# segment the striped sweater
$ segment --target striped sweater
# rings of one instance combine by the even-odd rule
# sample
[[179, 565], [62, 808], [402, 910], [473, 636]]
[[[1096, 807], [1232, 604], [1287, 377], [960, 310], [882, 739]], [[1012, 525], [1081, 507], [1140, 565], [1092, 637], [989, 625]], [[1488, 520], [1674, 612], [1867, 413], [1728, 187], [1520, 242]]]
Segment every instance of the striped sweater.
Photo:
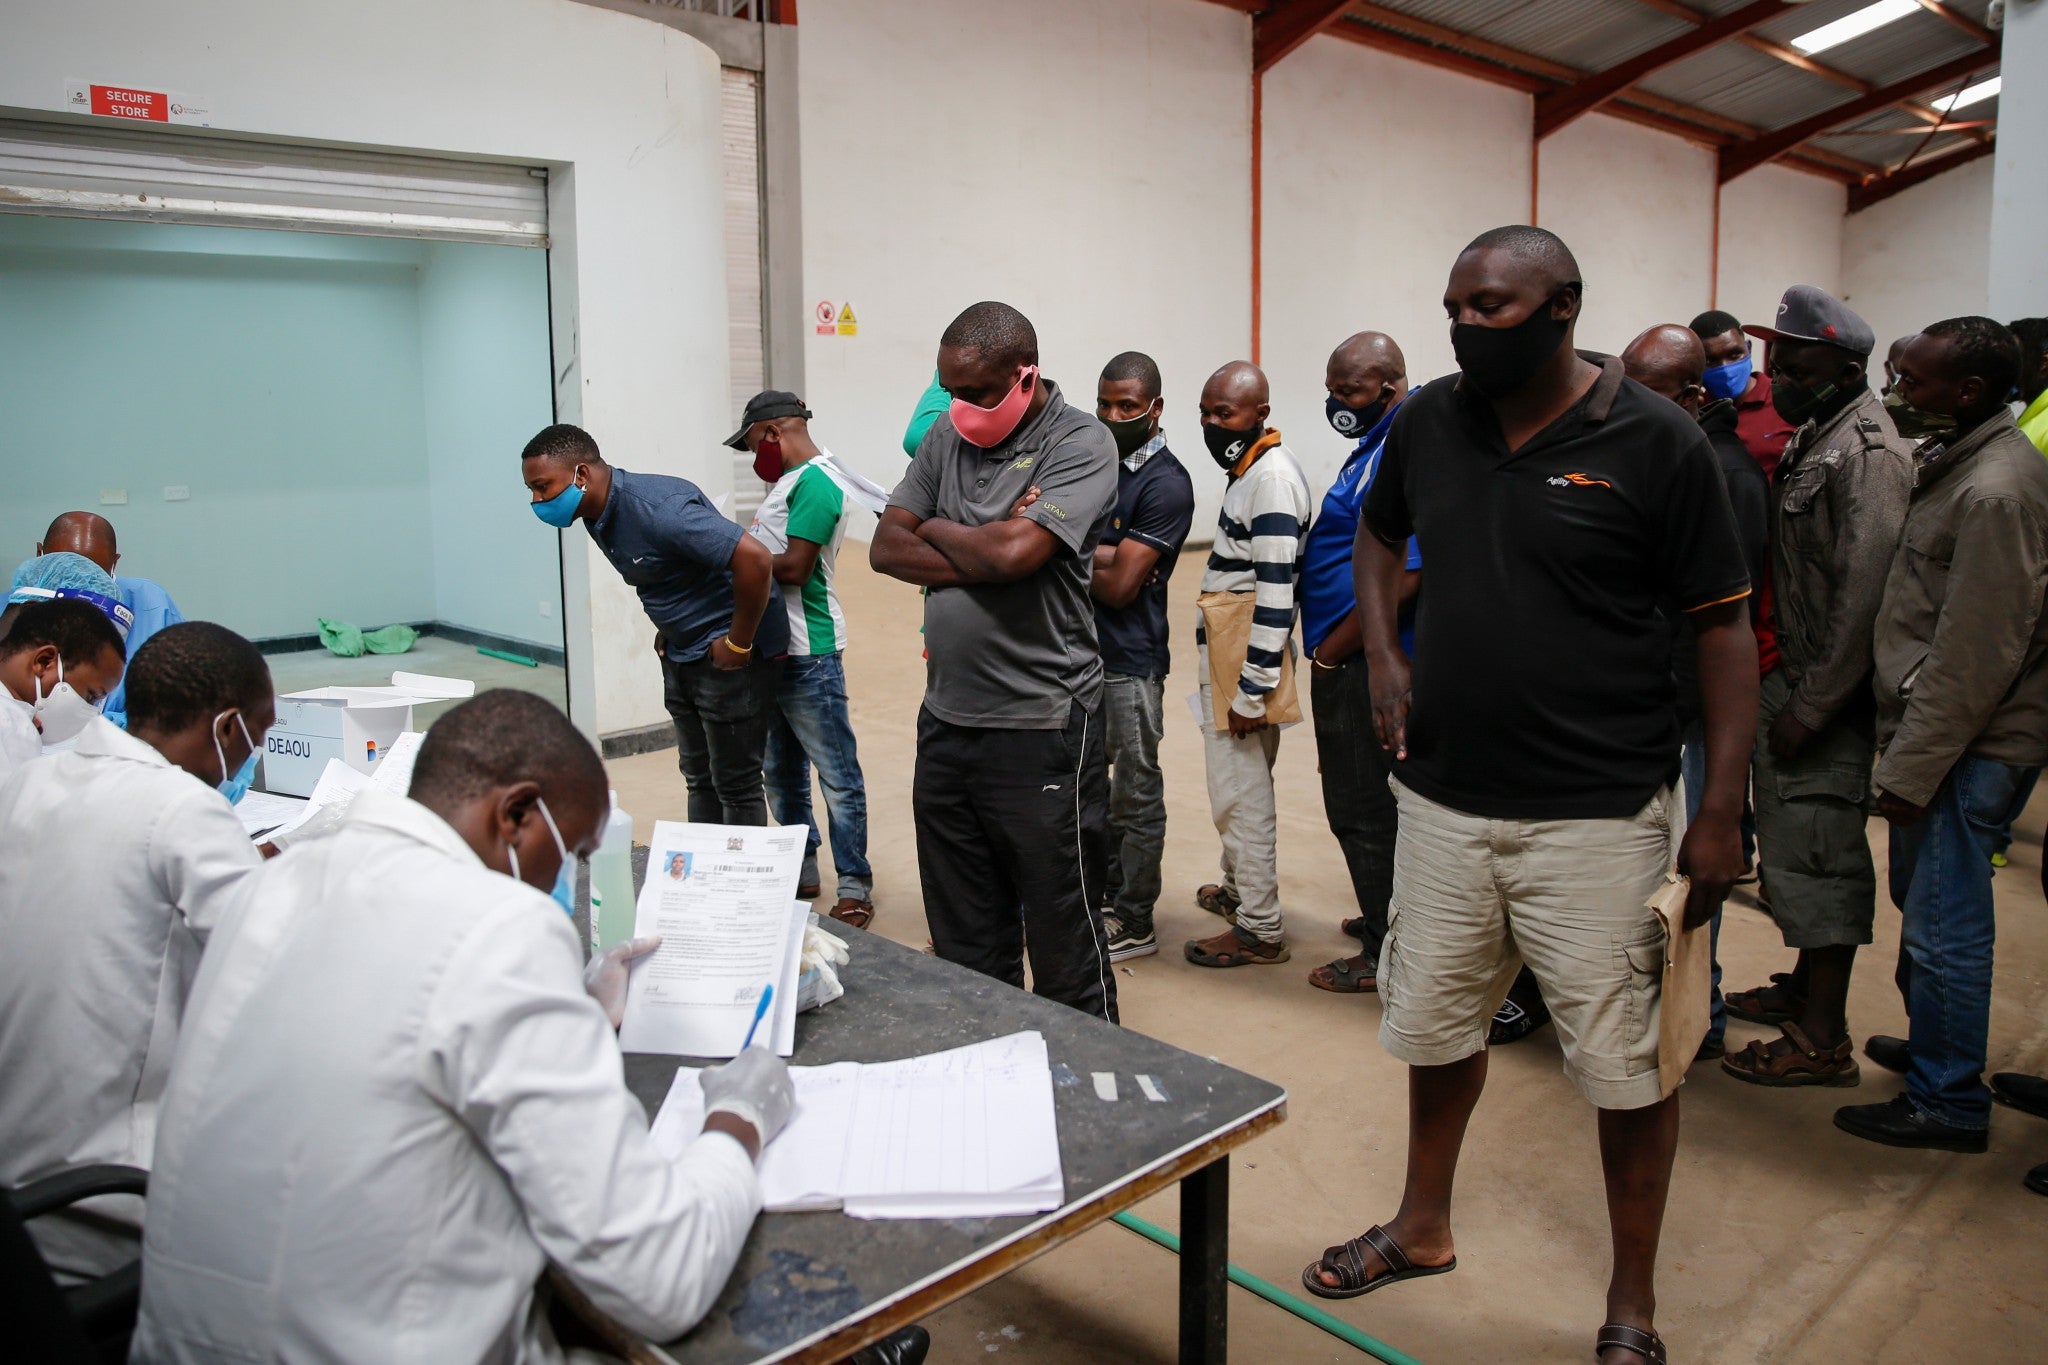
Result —
[[[1201, 584], [1201, 592], [1256, 592], [1247, 657], [1230, 706], [1242, 716], [1263, 717], [1267, 696], [1277, 684], [1283, 657], [1290, 645], [1297, 605], [1303, 550], [1313, 508], [1309, 488], [1295, 456], [1278, 441], [1278, 431], [1269, 431], [1266, 439], [1272, 442], [1245, 472], [1229, 481], [1219, 517], [1217, 534]], [[1197, 639], [1207, 677], [1206, 638], [1198, 622]]]

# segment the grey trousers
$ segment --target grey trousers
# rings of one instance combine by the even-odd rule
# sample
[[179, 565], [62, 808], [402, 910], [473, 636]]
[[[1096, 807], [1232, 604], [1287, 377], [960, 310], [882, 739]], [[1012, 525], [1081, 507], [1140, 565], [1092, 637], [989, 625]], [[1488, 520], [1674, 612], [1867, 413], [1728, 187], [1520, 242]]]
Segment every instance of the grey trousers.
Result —
[[1154, 910], [1161, 891], [1161, 865], [1166, 824], [1163, 781], [1157, 755], [1163, 732], [1163, 679], [1107, 673], [1104, 712], [1107, 755], [1110, 767], [1109, 802], [1111, 832], [1108, 883], [1103, 905], [1129, 930], [1141, 937], [1152, 930]]

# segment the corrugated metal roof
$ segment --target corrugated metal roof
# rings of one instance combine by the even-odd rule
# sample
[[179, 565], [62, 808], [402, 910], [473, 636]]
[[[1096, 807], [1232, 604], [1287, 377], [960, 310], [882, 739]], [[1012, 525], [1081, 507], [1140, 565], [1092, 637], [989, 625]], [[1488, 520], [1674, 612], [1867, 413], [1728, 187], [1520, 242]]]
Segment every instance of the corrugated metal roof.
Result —
[[[1644, 0], [1373, 0], [1378, 6], [1551, 63], [1587, 73], [1609, 69], [1696, 27]], [[1767, 131], [1788, 126], [1859, 98], [1849, 84], [1812, 73], [1739, 41], [1726, 40], [1655, 73], [1635, 87], [1650, 94]], [[1885, 87], [1980, 49], [1990, 69], [1998, 55], [1960, 27], [1922, 9], [1812, 58], [1868, 86]], [[1814, 0], [1751, 31], [1780, 45], [1864, 7], [1873, 0]], [[1878, 168], [1896, 164], [1917, 143], [1911, 137], [1829, 135], [1811, 145]], [[1917, 126], [1919, 121], [1901, 111], [1882, 111], [1853, 126], [1867, 129]], [[1684, 0], [1705, 19], [1732, 11], [1750, 0]], [[1939, 133], [1919, 155], [1926, 158], [1968, 143], [1965, 134]], [[1981, 24], [1990, 0], [1946, 0], [1951, 9]], [[1958, 119], [1995, 118], [1995, 100], [1958, 113]], [[1928, 102], [1946, 91], [1932, 89], [1919, 98]]]

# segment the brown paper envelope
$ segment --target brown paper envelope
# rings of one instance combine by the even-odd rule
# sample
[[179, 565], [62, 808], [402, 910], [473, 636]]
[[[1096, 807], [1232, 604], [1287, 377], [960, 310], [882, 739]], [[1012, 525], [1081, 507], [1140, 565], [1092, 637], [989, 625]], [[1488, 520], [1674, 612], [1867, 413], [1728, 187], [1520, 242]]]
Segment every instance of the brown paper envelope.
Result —
[[1647, 903], [1665, 927], [1667, 937], [1664, 958], [1660, 1012], [1659, 1066], [1661, 1093], [1667, 1096], [1673, 1092], [1694, 1060], [1709, 1025], [1711, 946], [1709, 926], [1688, 932], [1683, 926], [1690, 879], [1672, 875]]
[[[1210, 669], [1214, 729], [1220, 733], [1228, 732], [1228, 714], [1246, 658], [1256, 593], [1209, 592], [1200, 594], [1196, 602], [1203, 617]], [[1298, 722], [1302, 718], [1295, 679], [1295, 656], [1291, 639], [1283, 657], [1277, 684], [1267, 698], [1266, 719], [1275, 724]]]

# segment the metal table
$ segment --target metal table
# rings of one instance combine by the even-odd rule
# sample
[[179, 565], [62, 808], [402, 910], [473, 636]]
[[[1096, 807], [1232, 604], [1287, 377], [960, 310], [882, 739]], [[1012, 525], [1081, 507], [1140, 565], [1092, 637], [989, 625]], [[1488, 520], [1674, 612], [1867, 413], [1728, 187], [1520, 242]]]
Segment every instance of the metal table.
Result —
[[[1226, 1360], [1228, 1153], [1284, 1120], [1286, 1092], [1267, 1081], [1093, 1018], [865, 932], [830, 925], [850, 949], [842, 999], [798, 1017], [794, 1064], [894, 1060], [1032, 1029], [1043, 1034], [1052, 1060], [1066, 1202], [1056, 1210], [1031, 1217], [942, 1220], [859, 1220], [837, 1213], [763, 1214], [718, 1302], [690, 1335], [664, 1345], [641, 1341], [605, 1319], [557, 1276], [557, 1290], [632, 1360], [702, 1365], [771, 1361], [832, 1362], [929, 1314], [1178, 1181], [1181, 1187], [1180, 1360], [1208, 1365]], [[652, 1116], [669, 1089], [678, 1058], [631, 1053], [624, 1059], [627, 1083]], [[1115, 1073], [1118, 1100], [1098, 1099], [1090, 1074]], [[1135, 1078], [1152, 1077], [1166, 1101], [1148, 1101]]]

